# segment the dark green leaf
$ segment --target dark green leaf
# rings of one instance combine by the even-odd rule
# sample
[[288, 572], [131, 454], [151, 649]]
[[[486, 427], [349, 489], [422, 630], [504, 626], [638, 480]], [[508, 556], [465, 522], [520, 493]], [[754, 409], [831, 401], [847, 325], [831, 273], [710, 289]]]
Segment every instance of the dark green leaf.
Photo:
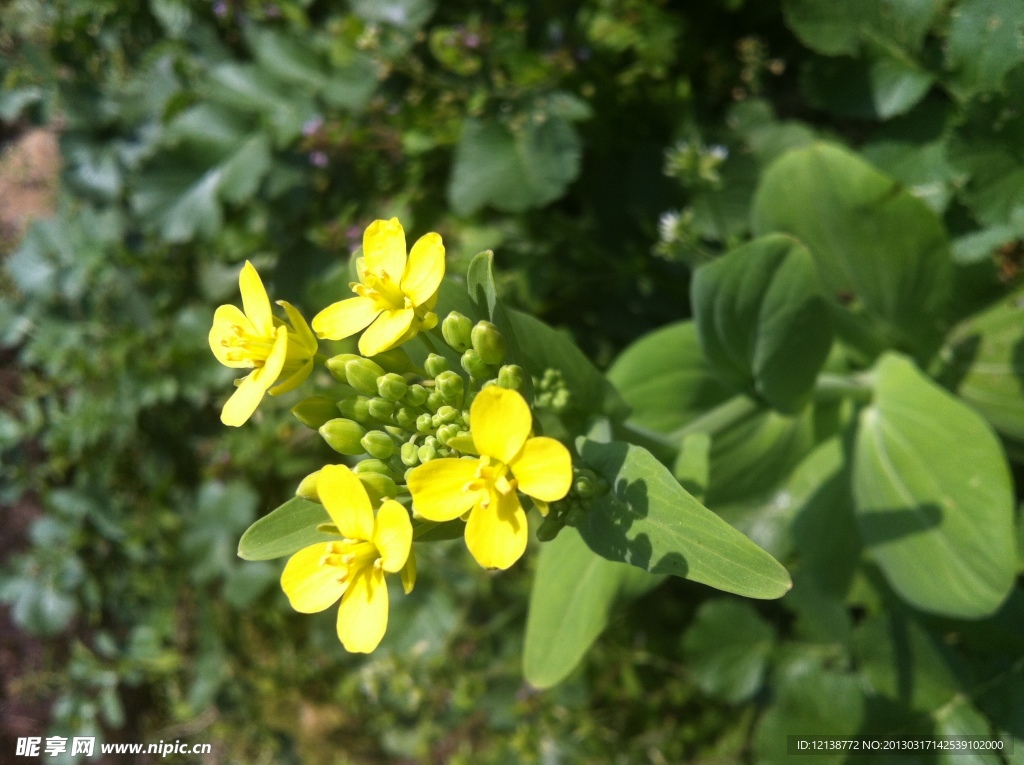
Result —
[[1011, 590], [1016, 569], [1013, 489], [1005, 456], [993, 430], [977, 414], [923, 375], [908, 359], [889, 353], [875, 366], [875, 402], [860, 413], [853, 468], [853, 491], [859, 528], [870, 555], [878, 563], [894, 590], [915, 607], [935, 613], [965, 618], [979, 618], [995, 612]]
[[666, 468], [643, 448], [620, 442], [603, 444], [581, 439], [578, 446], [584, 461], [608, 480], [612, 488], [608, 493], [596, 499], [578, 529], [591, 549], [609, 560], [626, 562], [653, 573], [665, 573], [690, 579], [733, 593], [756, 598], [779, 598], [791, 587], [788, 573], [776, 560], [701, 504], [683, 489]]
[[957, 81], [966, 90], [993, 90], [999, 87], [1005, 74], [1018, 63], [1024, 61], [1024, 39], [1021, 28], [1021, 20], [1024, 16], [1024, 0], [965, 0], [957, 4], [951, 15], [948, 44], [948, 65], [955, 70]]
[[564, 528], [556, 538], [542, 546], [533, 582], [526, 628], [523, 664], [525, 678], [535, 687], [548, 688], [563, 680], [576, 666], [609, 622], [614, 609], [622, 600], [642, 594], [662, 581], [663, 577], [653, 576], [632, 566], [610, 561], [593, 553], [574, 528]]
[[238, 556], [246, 560], [269, 560], [290, 555], [310, 545], [338, 539], [337, 535], [327, 534], [317, 530], [318, 525], [332, 522], [327, 511], [318, 503], [295, 497], [251, 525], [242, 536], [238, 545]]
[[791, 413], [800, 410], [809, 400], [818, 374], [828, 354], [832, 341], [829, 310], [821, 292], [810, 253], [794, 239], [781, 235], [769, 235], [753, 241], [698, 269], [694, 277], [691, 291], [698, 334], [705, 358], [720, 377], [736, 388], [759, 396], [780, 411]]
[[682, 641], [688, 668], [704, 692], [732, 703], [738, 703], [749, 699], [760, 688], [775, 640], [775, 631], [756, 611], [749, 603], [731, 600], [717, 599], [704, 603]]

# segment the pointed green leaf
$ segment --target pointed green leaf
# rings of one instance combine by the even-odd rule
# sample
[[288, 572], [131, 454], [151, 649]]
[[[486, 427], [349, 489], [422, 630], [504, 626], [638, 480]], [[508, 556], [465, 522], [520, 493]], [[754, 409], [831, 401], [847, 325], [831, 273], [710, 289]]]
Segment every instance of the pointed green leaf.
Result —
[[626, 599], [639, 596], [662, 581], [663, 577], [653, 576], [632, 566], [610, 561], [593, 553], [573, 528], [564, 528], [555, 539], [542, 546], [533, 583], [527, 620], [523, 661], [524, 674], [528, 682], [538, 688], [548, 688], [563, 680], [576, 666], [607, 625], [617, 604]]
[[609, 560], [625, 562], [653, 573], [665, 573], [690, 579], [723, 590], [748, 597], [768, 599], [781, 597], [791, 586], [789, 575], [782, 565], [754, 543], [694, 499], [672, 476], [668, 469], [644, 448], [622, 442], [600, 443], [581, 438], [577, 444], [584, 461], [608, 480], [612, 489], [596, 499], [577, 530], [591, 549]]
[[867, 549], [897, 593], [915, 607], [938, 614], [964, 618], [980, 618], [995, 612], [1011, 590], [1016, 569], [1013, 488], [1005, 455], [993, 430], [979, 415], [923, 375], [910, 360], [895, 354], [886, 354], [876, 366], [875, 402], [861, 412], [854, 454], [853, 489], [858, 525]]
[[698, 335], [706, 359], [720, 377], [735, 388], [759, 396], [777, 410], [790, 413], [798, 411], [809, 401], [816, 379], [832, 344], [829, 310], [820, 288], [810, 253], [799, 242], [785, 235], [769, 235], [755, 240], [698, 269], [693, 279], [691, 292]]
[[338, 539], [337, 535], [321, 532], [316, 528], [321, 524], [328, 524], [332, 521], [322, 505], [301, 498], [294, 497], [251, 525], [241, 537], [238, 547], [238, 556], [246, 560], [269, 560], [290, 555], [312, 544]]

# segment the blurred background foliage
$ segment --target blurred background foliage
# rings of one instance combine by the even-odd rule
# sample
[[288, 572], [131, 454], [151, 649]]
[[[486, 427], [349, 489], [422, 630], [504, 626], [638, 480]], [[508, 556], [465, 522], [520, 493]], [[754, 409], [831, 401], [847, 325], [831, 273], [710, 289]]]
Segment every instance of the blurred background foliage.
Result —
[[[522, 635], [533, 555], [512, 575], [479, 571], [459, 544], [429, 546], [416, 597], [398, 603], [383, 647], [370, 658], [349, 657], [338, 646], [330, 619], [294, 615], [276, 584], [279, 563], [243, 563], [234, 556], [238, 535], [331, 454], [283, 408], [266, 406], [244, 429], [223, 429], [216, 416], [232, 375], [213, 361], [205, 340], [215, 305], [235, 300], [237, 268], [250, 258], [278, 295], [314, 314], [347, 284], [347, 257], [370, 220], [398, 215], [411, 235], [441, 232], [454, 274], [480, 249], [495, 248], [504, 298], [567, 332], [603, 368], [639, 334], [689, 316], [690, 270], [749, 238], [752, 196], [764, 168], [782, 153], [822, 137], [843, 142], [938, 212], [953, 238], [956, 317], [964, 317], [1013, 293], [1024, 258], [1024, 2], [1020, 0], [766, 0], [534, 2], [391, 0], [249, 2], [190, 0], [11, 0], [0, 9], [0, 116], [5, 140], [42, 125], [59, 137], [60, 173], [54, 215], [4, 239], [0, 292], [2, 497], [7, 525], [0, 593], [15, 629], [5, 630], [5, 718], [40, 709], [33, 728], [8, 723], [0, 743], [13, 752], [13, 735], [97, 735], [108, 741], [212, 741], [222, 762], [776, 762], [784, 758], [785, 734], [872, 731], [997, 733], [1017, 739], [1013, 756], [974, 759], [1024, 763], [1024, 597], [1018, 588], [996, 616], [975, 623], [928, 617], [901, 603], [868, 566], [843, 598], [799, 585], [780, 603], [749, 603], [676, 579], [621, 610], [578, 671], [551, 691], [534, 691], [521, 680]], [[771, 490], [744, 504], [734, 522], [778, 557], [808, 536], [793, 522], [798, 508]], [[771, 485], [784, 487], [797, 464], [769, 440], [738, 434], [756, 464], [771, 456]], [[1009, 322], [1004, 351], [1019, 376], [1020, 319]], [[1018, 409], [1004, 414], [1006, 445], [1021, 459]]]

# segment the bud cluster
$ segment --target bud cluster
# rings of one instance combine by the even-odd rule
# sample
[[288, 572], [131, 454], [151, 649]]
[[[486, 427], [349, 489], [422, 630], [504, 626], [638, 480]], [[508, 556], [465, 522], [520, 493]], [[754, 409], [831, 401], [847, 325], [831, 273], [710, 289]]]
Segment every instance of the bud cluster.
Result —
[[611, 487], [608, 481], [589, 468], [573, 466], [573, 483], [566, 497], [549, 505], [548, 514], [537, 530], [537, 536], [540, 541], [550, 541], [555, 538], [564, 526], [577, 526], [582, 523], [593, 498], [607, 493]]
[[571, 393], [560, 370], [548, 368], [540, 379], [534, 377], [535, 398], [534, 402], [536, 407], [542, 409], [549, 409], [560, 415], [571, 406]]

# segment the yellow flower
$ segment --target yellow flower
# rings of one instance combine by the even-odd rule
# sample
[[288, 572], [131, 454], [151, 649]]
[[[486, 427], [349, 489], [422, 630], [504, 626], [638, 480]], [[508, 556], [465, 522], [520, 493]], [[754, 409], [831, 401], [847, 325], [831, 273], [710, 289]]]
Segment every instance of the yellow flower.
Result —
[[[209, 336], [210, 347], [219, 361], [227, 367], [254, 369], [248, 376], [236, 381], [237, 389], [223, 407], [221, 418], [224, 425], [239, 426], [246, 422], [258, 406], [268, 388], [271, 395], [278, 395], [293, 390], [311, 374], [318, 343], [302, 315], [287, 301], [278, 301], [288, 315], [290, 325], [274, 316], [268, 295], [255, 268], [247, 261], [238, 277], [244, 312], [233, 305], [222, 305], [217, 309]], [[284, 381], [270, 389], [280, 377]]]
[[526, 517], [516, 493], [516, 489], [535, 499], [540, 508], [567, 495], [572, 479], [571, 457], [566, 447], [555, 439], [544, 437], [531, 437], [532, 421], [529, 407], [519, 392], [490, 385], [476, 396], [470, 410], [470, 429], [478, 459], [434, 459], [416, 468], [409, 476], [408, 485], [416, 511], [430, 521], [448, 521], [469, 513], [465, 534], [467, 546], [478, 563], [487, 568], [507, 569], [522, 556], [527, 542]]
[[343, 646], [350, 652], [371, 653], [378, 645], [387, 629], [389, 600], [384, 573], [400, 572], [405, 592], [411, 592], [415, 579], [415, 559], [412, 553], [412, 527], [407, 511], [398, 502], [388, 499], [383, 502], [375, 517], [366, 491], [356, 475], [343, 465], [327, 465], [321, 470], [316, 482], [319, 496], [344, 540], [311, 545], [294, 554], [287, 563], [281, 577], [281, 585], [293, 608], [302, 613], [316, 613], [328, 608], [341, 598], [337, 622], [337, 633]]
[[423, 235], [413, 246], [407, 259], [405, 233], [397, 218], [375, 221], [365, 230], [363, 238], [363, 257], [356, 261], [360, 282], [354, 282], [349, 286], [358, 296], [329, 305], [312, 320], [312, 327], [320, 338], [339, 340], [366, 329], [359, 341], [359, 352], [365, 356], [373, 356], [395, 347], [414, 337], [419, 331], [432, 329], [437, 323], [437, 315], [430, 311], [436, 303], [438, 289], [445, 272], [445, 250], [440, 236], [434, 232]]

